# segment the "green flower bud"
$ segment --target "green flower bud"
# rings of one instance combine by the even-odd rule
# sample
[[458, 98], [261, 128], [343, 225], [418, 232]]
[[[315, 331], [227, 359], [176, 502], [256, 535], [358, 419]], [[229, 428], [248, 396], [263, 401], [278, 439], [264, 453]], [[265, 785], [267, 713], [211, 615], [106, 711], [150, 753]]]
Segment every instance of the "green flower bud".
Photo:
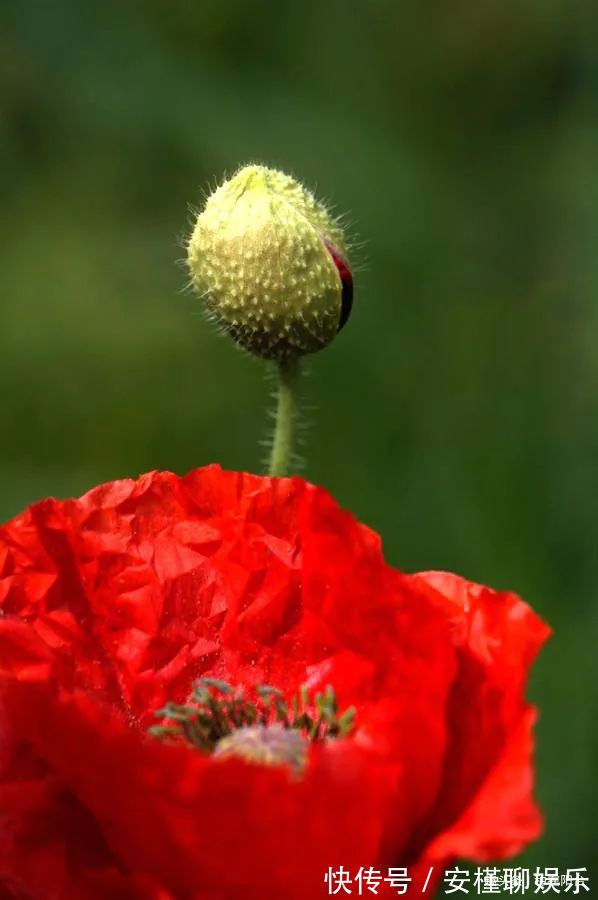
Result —
[[188, 261], [193, 285], [201, 294], [209, 313], [241, 346], [259, 356], [284, 362], [325, 347], [345, 323], [352, 305], [352, 277], [347, 261], [347, 250], [341, 227], [321, 203], [297, 181], [281, 172], [257, 164], [243, 168], [211, 194], [197, 220], [188, 245]]

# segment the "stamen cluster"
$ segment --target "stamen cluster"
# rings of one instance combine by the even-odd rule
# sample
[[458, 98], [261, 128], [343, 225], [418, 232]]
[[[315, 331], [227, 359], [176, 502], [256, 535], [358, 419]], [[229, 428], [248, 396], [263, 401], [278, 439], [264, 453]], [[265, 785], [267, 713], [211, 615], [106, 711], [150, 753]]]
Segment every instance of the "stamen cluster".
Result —
[[219, 742], [236, 730], [253, 726], [280, 726], [298, 731], [308, 740], [314, 742], [348, 735], [354, 729], [356, 709], [352, 706], [339, 715], [334, 689], [330, 685], [322, 692], [317, 692], [311, 702], [307, 686], [301, 686], [299, 693], [293, 697], [289, 708], [280, 689], [266, 685], [256, 686], [254, 700], [246, 698], [242, 686], [234, 688], [226, 682], [206, 677], [199, 680], [193, 687], [191, 701], [187, 704], [168, 703], [154, 714], [168, 722], [149, 728], [150, 735], [160, 738], [183, 739], [190, 745], [207, 752], [214, 752]]

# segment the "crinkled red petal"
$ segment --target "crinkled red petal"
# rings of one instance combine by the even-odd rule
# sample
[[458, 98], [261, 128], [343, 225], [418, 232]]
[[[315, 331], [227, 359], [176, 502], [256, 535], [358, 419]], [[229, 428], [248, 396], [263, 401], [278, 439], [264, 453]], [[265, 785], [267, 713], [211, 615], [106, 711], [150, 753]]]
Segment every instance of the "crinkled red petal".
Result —
[[[384, 563], [378, 536], [339, 509], [326, 492], [299, 479], [274, 479], [223, 471], [214, 465], [180, 478], [166, 472], [103, 485], [78, 500], [38, 503], [0, 530], [0, 701], [7, 726], [0, 752], [0, 883], [39, 896], [43, 879], [60, 897], [128, 896], [160, 900], [170, 897], [262, 897], [265, 889], [299, 899], [319, 892], [327, 866], [420, 864], [459, 852], [481, 860], [514, 852], [538, 833], [539, 819], [532, 799], [531, 720], [523, 699], [526, 673], [548, 630], [522, 601], [438, 572], [406, 577]], [[313, 691], [332, 683], [342, 707], [356, 705], [358, 728], [350, 739], [314, 749], [305, 778], [293, 781], [285, 769], [265, 769], [237, 761], [216, 761], [188, 748], [163, 745], [145, 735], [154, 713], [167, 700], [186, 700], [194, 680], [205, 674], [243, 685], [276, 684], [290, 697], [305, 681]]]

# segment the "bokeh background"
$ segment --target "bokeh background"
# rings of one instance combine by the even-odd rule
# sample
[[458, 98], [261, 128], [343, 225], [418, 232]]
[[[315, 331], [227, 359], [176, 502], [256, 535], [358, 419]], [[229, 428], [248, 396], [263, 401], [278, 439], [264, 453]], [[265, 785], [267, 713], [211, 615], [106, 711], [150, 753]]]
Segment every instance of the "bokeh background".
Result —
[[101, 3], [4, 0], [0, 7], [0, 146], [1, 158], [0, 351], [3, 434], [0, 446], [0, 514], [5, 519], [43, 495], [71, 496], [103, 481], [158, 468], [182, 472], [210, 462], [261, 472], [271, 387], [260, 364], [237, 351], [202, 319], [197, 299], [183, 291], [182, 240], [190, 225], [189, 204], [200, 204], [205, 188], [246, 161], [262, 161], [291, 171], [349, 214], [358, 248], [355, 312], [336, 342], [312, 361], [305, 393], [309, 426], [305, 473], [382, 534], [388, 560], [402, 569], [445, 568], [523, 595], [553, 624], [556, 633], [538, 663], [529, 691], [542, 710], [538, 733], [538, 796], [547, 818], [546, 835], [517, 861], [524, 866], [592, 867], [596, 860], [598, 727], [597, 604], [598, 325], [596, 247], [598, 216], [597, 24], [590, 7], [559, 0], [367, 0], [196, 0], [105, 0]]

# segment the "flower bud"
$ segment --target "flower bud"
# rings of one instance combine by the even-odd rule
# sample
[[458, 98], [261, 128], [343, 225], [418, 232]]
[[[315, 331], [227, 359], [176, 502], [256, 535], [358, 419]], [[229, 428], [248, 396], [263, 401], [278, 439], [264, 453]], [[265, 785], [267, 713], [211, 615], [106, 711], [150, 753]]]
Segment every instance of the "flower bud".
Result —
[[211, 194], [197, 220], [188, 245], [188, 261], [193, 285], [201, 294], [209, 313], [241, 346], [259, 356], [283, 362], [325, 347], [345, 323], [350, 313], [353, 290], [345, 242], [338, 223], [320, 202], [298, 182], [279, 171], [256, 164], [243, 168]]

